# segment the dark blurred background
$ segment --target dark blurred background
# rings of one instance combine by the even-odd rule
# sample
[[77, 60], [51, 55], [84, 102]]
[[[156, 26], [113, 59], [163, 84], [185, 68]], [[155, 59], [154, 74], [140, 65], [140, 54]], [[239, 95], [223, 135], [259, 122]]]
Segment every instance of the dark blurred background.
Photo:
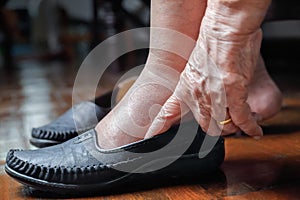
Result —
[[[75, 60], [79, 63], [89, 53], [91, 49], [108, 37], [122, 31], [137, 27], [149, 26], [149, 13], [150, 1], [136, 0], [116, 0], [112, 1], [98, 0], [6, 0], [1, 0], [1, 30], [0, 35], [1, 47], [0, 51], [1, 53], [0, 65], [10, 70], [14, 67], [18, 65], [18, 61], [28, 59], [49, 60], [47, 61], [57, 60], [69, 62]], [[122, 71], [128, 67], [125, 62], [121, 65], [115, 66], [113, 70], [118, 71]], [[140, 52], [136, 52], [134, 56], [140, 57]], [[132, 63], [136, 58], [130, 58]], [[124, 58], [119, 59], [124, 61]], [[133, 65], [133, 63], [127, 65]]]
[[[80, 63], [92, 48], [108, 37], [125, 30], [138, 27], [149, 26], [150, 12], [150, 0], [114, 0], [112, 1], [104, 0], [1, 0], [1, 25], [0, 40], [1, 44], [0, 51], [0, 67], [10, 70], [18, 66], [19, 61], [31, 59], [45, 60], [50, 61], [57, 60], [67, 62], [74, 61]], [[282, 1], [284, 0], [273, 0], [265, 21], [263, 25], [264, 35], [264, 39], [262, 47], [262, 52], [270, 71], [286, 69], [294, 70], [299, 65], [300, 29], [300, 2], [296, 0]], [[137, 51], [121, 58], [112, 66], [112, 70], [116, 72], [123, 71], [135, 65], [145, 61], [147, 50], [141, 52]]]

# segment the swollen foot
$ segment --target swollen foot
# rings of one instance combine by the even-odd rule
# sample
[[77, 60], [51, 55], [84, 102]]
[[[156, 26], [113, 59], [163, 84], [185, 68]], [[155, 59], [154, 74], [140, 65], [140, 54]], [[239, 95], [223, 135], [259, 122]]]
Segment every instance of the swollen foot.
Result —
[[275, 83], [270, 76], [267, 71], [263, 60], [262, 57], [260, 57], [256, 70], [255, 70], [253, 78], [249, 87], [249, 93], [247, 101], [249, 104], [251, 108], [252, 112], [258, 113], [261, 118], [261, 120], [267, 119], [273, 116], [280, 111], [282, 103], [282, 96], [281, 92]]
[[[143, 139], [152, 121], [159, 111], [161, 107], [171, 94], [179, 79], [180, 73], [166, 66], [155, 67], [155, 69], [152, 67], [150, 71], [148, 67], [145, 68], [140, 76], [132, 86], [123, 98], [113, 110], [95, 127], [98, 134], [98, 142], [100, 147], [105, 149], [118, 147], [124, 145]], [[159, 71], [154, 70], [159, 68]]]

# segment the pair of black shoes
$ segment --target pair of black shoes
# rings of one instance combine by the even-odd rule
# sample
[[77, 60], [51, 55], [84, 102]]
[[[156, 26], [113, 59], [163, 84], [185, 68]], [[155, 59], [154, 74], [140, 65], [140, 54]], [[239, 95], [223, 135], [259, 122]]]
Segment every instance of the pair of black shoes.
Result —
[[101, 149], [97, 143], [97, 135], [94, 129], [95, 125], [109, 112], [110, 94], [106, 94], [92, 102], [84, 102], [73, 107], [55, 121], [45, 126], [33, 129], [31, 143], [36, 146], [45, 148], [34, 150], [11, 150], [7, 156], [5, 169], [8, 174], [20, 182], [24, 184], [40, 190], [61, 193], [82, 193], [117, 189], [125, 186], [142, 181], [145, 183], [149, 180], [173, 177], [181, 178], [190, 177], [197, 175], [205, 175], [218, 169], [224, 159], [224, 142], [223, 138], [208, 136], [201, 130], [195, 122], [183, 123], [180, 125], [172, 127], [166, 132], [149, 139], [142, 140], [134, 143], [110, 150]]

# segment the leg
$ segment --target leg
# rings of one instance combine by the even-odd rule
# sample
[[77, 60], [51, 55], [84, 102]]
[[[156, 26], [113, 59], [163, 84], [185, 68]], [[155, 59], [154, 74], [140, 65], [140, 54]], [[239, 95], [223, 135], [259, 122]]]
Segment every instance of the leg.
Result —
[[[99, 145], [103, 148], [111, 148], [130, 143], [142, 139], [151, 123], [152, 117], [156, 116], [159, 110], [159, 105], [162, 105], [173, 92], [166, 87], [162, 86], [160, 80], [167, 82], [171, 88], [176, 86], [179, 78], [178, 74], [183, 70], [186, 64], [186, 60], [177, 55], [161, 50], [150, 50], [145, 68], [138, 79], [118, 105], [97, 125], [96, 130], [98, 134], [98, 139]], [[171, 29], [187, 35], [195, 40], [197, 39], [201, 21], [206, 7], [206, 0], [174, 0], [170, 1], [160, 0], [154, 0], [151, 6], [151, 27], [157, 27]], [[174, 44], [177, 41], [167, 35], [155, 35], [151, 34], [150, 42], [158, 42], [163, 41], [162, 45]], [[191, 52], [194, 47], [190, 47], [187, 51]], [[175, 70], [179, 73], [174, 73], [171, 69]], [[166, 70], [165, 66], [169, 67]]]

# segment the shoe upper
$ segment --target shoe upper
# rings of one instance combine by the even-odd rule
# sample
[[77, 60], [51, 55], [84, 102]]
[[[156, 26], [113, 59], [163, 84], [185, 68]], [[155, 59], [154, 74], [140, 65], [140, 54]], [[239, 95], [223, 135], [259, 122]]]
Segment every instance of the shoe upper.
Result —
[[[207, 158], [206, 164], [208, 168], [216, 168], [223, 162], [224, 156], [224, 142], [222, 138], [208, 136], [198, 128], [195, 134], [188, 131], [195, 131], [194, 126], [187, 125], [181, 129], [182, 126], [174, 127], [164, 133], [148, 139], [129, 144], [118, 148], [106, 150], [100, 148], [97, 143], [97, 135], [94, 129], [90, 130], [83, 134], [61, 144], [36, 150], [27, 150], [23, 151], [17, 150], [12, 150], [8, 153], [5, 166], [21, 174], [42, 180], [66, 183], [100, 182], [130, 172], [137, 173], [148, 168], [153, 168], [153, 163], [168, 160], [172, 160], [176, 162], [182, 158], [192, 158], [200, 161]], [[215, 143], [213, 148], [201, 149], [204, 140], [208, 140]], [[199, 152], [203, 153], [210, 150], [206, 155], [199, 157]], [[178, 131], [184, 133], [178, 135]]]
[[109, 109], [101, 107], [90, 101], [86, 101], [72, 107], [72, 108], [67, 111], [57, 119], [51, 123], [41, 127], [32, 129], [32, 137], [34, 138], [52, 140], [63, 142], [69, 139], [73, 138], [79, 134], [91, 129], [95, 127], [100, 120], [109, 112]]

